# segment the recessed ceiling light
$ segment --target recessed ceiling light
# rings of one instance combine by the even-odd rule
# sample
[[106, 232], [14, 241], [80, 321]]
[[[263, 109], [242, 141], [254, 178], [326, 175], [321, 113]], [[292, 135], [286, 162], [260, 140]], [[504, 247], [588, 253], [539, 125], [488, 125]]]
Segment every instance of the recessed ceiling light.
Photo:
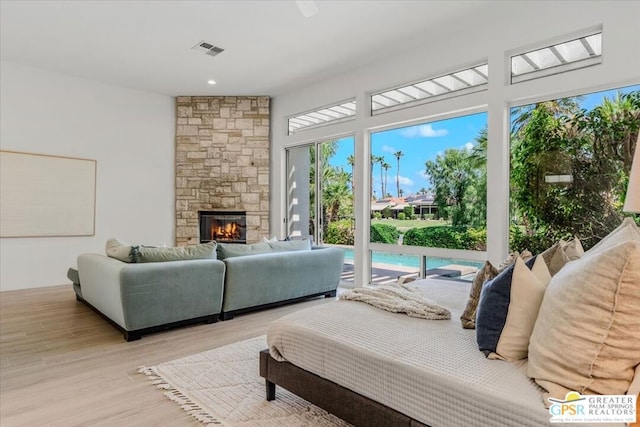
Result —
[[215, 85], [216, 83], [216, 81], [211, 79], [212, 80], [208, 80], [207, 83], [210, 85]]

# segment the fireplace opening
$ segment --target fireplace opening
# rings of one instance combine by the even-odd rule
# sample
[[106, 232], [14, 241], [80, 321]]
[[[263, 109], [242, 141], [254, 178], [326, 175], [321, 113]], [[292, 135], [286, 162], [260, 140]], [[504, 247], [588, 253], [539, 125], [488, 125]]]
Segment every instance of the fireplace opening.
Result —
[[247, 227], [246, 220], [246, 212], [210, 211], [199, 211], [200, 242], [205, 243], [213, 241], [228, 243], [246, 243], [246, 231]]

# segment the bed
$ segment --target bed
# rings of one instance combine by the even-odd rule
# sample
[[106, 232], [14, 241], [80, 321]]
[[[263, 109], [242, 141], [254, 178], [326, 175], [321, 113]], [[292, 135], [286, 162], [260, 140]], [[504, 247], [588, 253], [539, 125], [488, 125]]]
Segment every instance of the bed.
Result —
[[461, 329], [459, 318], [468, 297], [469, 285], [462, 282], [430, 279], [414, 282], [430, 298], [451, 311], [451, 320], [424, 320], [384, 311], [359, 302], [341, 301], [321, 305], [290, 314], [272, 323], [267, 332], [268, 349], [260, 354], [260, 375], [266, 379], [267, 400], [274, 399], [277, 384], [355, 425], [456, 427], [461, 426], [511, 426], [518, 427], [548, 425], [550, 416], [543, 402], [541, 389], [526, 376], [526, 361], [508, 362], [487, 359], [477, 348], [474, 330]]

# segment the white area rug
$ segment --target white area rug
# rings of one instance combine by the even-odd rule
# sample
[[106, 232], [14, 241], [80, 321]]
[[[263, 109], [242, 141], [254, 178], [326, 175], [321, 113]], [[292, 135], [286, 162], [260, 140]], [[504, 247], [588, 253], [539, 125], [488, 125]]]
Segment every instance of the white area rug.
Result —
[[259, 376], [259, 352], [267, 347], [265, 337], [262, 336], [165, 363], [152, 367], [141, 367], [140, 372], [148, 376], [157, 387], [165, 390], [165, 395], [178, 404], [197, 420], [206, 425], [232, 427], [306, 427], [310, 426], [347, 427], [349, 424], [282, 388], [277, 387], [276, 400], [268, 402], [265, 397], [265, 383], [263, 378]]

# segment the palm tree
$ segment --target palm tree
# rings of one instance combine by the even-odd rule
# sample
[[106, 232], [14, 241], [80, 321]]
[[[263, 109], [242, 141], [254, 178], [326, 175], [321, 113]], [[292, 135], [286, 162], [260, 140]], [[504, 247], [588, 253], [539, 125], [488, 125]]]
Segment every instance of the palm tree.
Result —
[[398, 151], [394, 153], [394, 155], [397, 160], [397, 165], [398, 165], [396, 177], [397, 191], [397, 192], [398, 197], [402, 197], [400, 195], [400, 184], [399, 180], [400, 164], [400, 158], [404, 156], [404, 154], [402, 151]]
[[347, 173], [343, 171], [339, 171], [336, 175], [335, 180], [330, 183], [324, 188], [323, 197], [323, 205], [325, 217], [325, 228], [332, 222], [338, 220], [340, 207], [350, 204], [351, 194], [348, 189], [347, 183], [349, 179]]
[[354, 155], [349, 155], [347, 158], [347, 162], [351, 167], [351, 186], [352, 192], [355, 192], [354, 183], [354, 171], [355, 159]]
[[385, 162], [380, 166], [384, 169], [383, 189], [383, 198], [387, 197], [388, 191], [387, 179], [388, 177], [388, 171], [391, 167], [391, 165]]
[[372, 154], [371, 157], [370, 179], [370, 184], [371, 196], [372, 200], [375, 200], [375, 193], [373, 187], [373, 169], [374, 165], [380, 161], [380, 156], [377, 156]]
[[487, 125], [482, 129], [481, 129], [479, 133], [475, 138], [476, 143], [471, 150], [469, 158], [471, 161], [474, 167], [479, 168], [486, 167], [487, 160], [488, 138]]
[[384, 198], [385, 196], [385, 192], [383, 176], [383, 169], [384, 169], [383, 165], [385, 164], [385, 160], [384, 156], [378, 156], [377, 159], [380, 166], [381, 176], [380, 174], [381, 186], [381, 194], [380, 198]]

